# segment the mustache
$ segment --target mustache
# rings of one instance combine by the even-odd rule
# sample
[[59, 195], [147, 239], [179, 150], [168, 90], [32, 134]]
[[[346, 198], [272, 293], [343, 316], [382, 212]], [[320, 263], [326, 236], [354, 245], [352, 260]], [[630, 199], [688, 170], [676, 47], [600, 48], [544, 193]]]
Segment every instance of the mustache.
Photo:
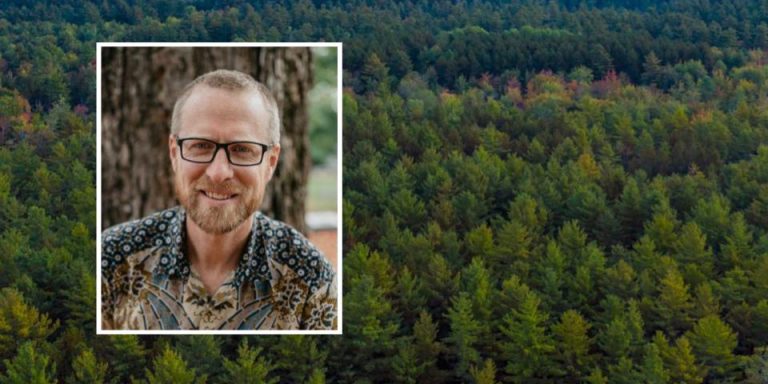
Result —
[[242, 192], [243, 188], [241, 184], [234, 181], [227, 181], [220, 183], [215, 183], [210, 180], [206, 175], [205, 177], [201, 179], [194, 183], [193, 188], [195, 190], [204, 190], [210, 192], [222, 194], [238, 194]]

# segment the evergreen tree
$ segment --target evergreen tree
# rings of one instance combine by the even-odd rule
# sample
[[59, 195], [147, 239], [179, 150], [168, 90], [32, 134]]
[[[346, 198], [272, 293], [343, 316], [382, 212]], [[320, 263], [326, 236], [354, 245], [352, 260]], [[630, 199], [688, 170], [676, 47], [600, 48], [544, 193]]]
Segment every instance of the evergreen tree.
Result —
[[722, 253], [727, 263], [721, 262], [721, 269], [732, 267], [744, 268], [748, 263], [754, 259], [753, 238], [752, 232], [748, 228], [743, 215], [740, 211], [732, 215], [730, 225], [731, 233], [726, 235], [725, 242], [722, 248]]
[[346, 317], [344, 317], [345, 334], [350, 338], [342, 343], [343, 352], [350, 357], [343, 362], [343, 366], [338, 367], [338, 372], [347, 372], [351, 375], [365, 375], [385, 377], [390, 374], [389, 364], [384, 357], [391, 354], [395, 346], [394, 341], [398, 326], [396, 314], [393, 312], [390, 301], [385, 297], [382, 289], [374, 284], [373, 276], [365, 274], [356, 276], [347, 286], [344, 303]]
[[498, 232], [494, 249], [490, 254], [489, 266], [496, 277], [500, 277], [502, 273], [508, 271], [520, 273], [521, 269], [515, 265], [523, 264], [527, 264], [531, 251], [532, 239], [528, 229], [522, 224], [516, 221], [505, 222]]
[[399, 271], [396, 285], [394, 288], [396, 294], [395, 298], [398, 305], [399, 312], [403, 314], [403, 322], [406, 324], [413, 324], [416, 320], [420, 309], [425, 307], [426, 299], [422, 281], [413, 274], [406, 265]]
[[604, 299], [600, 301], [599, 306], [602, 310], [602, 312], [596, 316], [595, 321], [604, 325], [606, 325], [615, 319], [618, 318], [626, 319], [624, 315], [625, 313], [625, 302], [620, 298], [614, 295], [609, 294]]
[[718, 298], [713, 292], [711, 284], [708, 282], [704, 282], [696, 287], [695, 296], [693, 302], [692, 315], [695, 320], [700, 319], [709, 315], [719, 315], [721, 307]]
[[270, 350], [270, 354], [278, 357], [273, 359], [274, 365], [273, 372], [284, 381], [299, 382], [305, 382], [311, 378], [316, 367], [321, 367], [325, 366], [328, 352], [319, 348], [317, 344], [317, 340], [314, 336], [304, 335], [282, 335]]
[[195, 335], [193, 336], [182, 336], [178, 337], [174, 349], [187, 364], [195, 369], [198, 373], [212, 378], [218, 377], [223, 373], [222, 362], [221, 339], [211, 335]]
[[598, 344], [605, 354], [611, 358], [611, 361], [617, 361], [622, 357], [627, 356], [630, 350], [631, 343], [632, 339], [625, 320], [623, 317], [616, 317], [609, 323], [603, 331], [598, 334]]
[[542, 379], [557, 374], [555, 365], [552, 359], [555, 349], [555, 345], [545, 326], [548, 316], [539, 309], [540, 300], [535, 294], [531, 293], [525, 297], [519, 308], [513, 309], [503, 320], [500, 330], [504, 336], [501, 346], [502, 355], [507, 361], [505, 371], [514, 382], [526, 382]]
[[238, 358], [234, 361], [224, 360], [224, 374], [221, 378], [220, 383], [237, 383], [260, 384], [271, 384], [279, 382], [279, 377], [268, 378], [273, 368], [272, 364], [262, 356], [259, 356], [261, 348], [252, 348], [248, 346], [247, 339], [243, 339], [238, 348]]
[[731, 218], [731, 209], [729, 200], [723, 196], [718, 194], [714, 194], [708, 198], [704, 198], [700, 199], [693, 212], [693, 220], [698, 224], [702, 231], [706, 236], [708, 243], [716, 253], [720, 250], [720, 245], [726, 243], [727, 229], [731, 227], [732, 223]]
[[461, 275], [463, 286], [463, 291], [467, 292], [472, 301], [473, 307], [472, 312], [480, 324], [480, 329], [481, 333], [488, 333], [492, 315], [492, 283], [489, 271], [481, 258], [475, 257], [467, 267], [463, 270]]
[[655, 242], [647, 235], [643, 235], [638, 241], [633, 244], [632, 262], [636, 269], [640, 271], [649, 271], [657, 263], [661, 256], [657, 251]]
[[470, 373], [474, 383], [477, 384], [499, 384], [499, 382], [495, 380], [496, 373], [496, 369], [495, 364], [492, 359], [486, 359], [482, 368], [480, 368], [473, 366], [470, 367]]
[[653, 343], [657, 346], [669, 375], [672, 382], [680, 382], [688, 384], [698, 384], [703, 382], [706, 370], [696, 364], [695, 359], [690, 343], [686, 337], [682, 336], [676, 340], [674, 346], [670, 346], [666, 336], [658, 330], [653, 339]]
[[608, 366], [608, 375], [610, 383], [627, 384], [638, 383], [643, 379], [642, 374], [633, 363], [632, 359], [625, 357], [620, 357], [617, 363]]
[[683, 224], [680, 235], [674, 246], [674, 253], [676, 261], [681, 265], [694, 267], [703, 274], [703, 277], [708, 278], [712, 276], [714, 263], [714, 258], [711, 250], [707, 246], [706, 237], [695, 222]]
[[91, 349], [85, 349], [72, 363], [73, 374], [68, 381], [70, 383], [87, 383], [100, 384], [104, 382], [107, 372], [107, 363], [98, 361], [93, 353]]
[[446, 350], [445, 346], [441, 343], [437, 341], [437, 324], [433, 322], [431, 315], [425, 311], [419, 313], [419, 318], [413, 328], [413, 336], [417, 362], [424, 367], [424, 372], [419, 379], [419, 383], [438, 383], [444, 381], [443, 374], [437, 367], [438, 356]]
[[540, 285], [538, 290], [542, 295], [542, 301], [543, 307], [553, 312], [558, 312], [571, 306], [563, 299], [563, 290], [566, 262], [560, 249], [555, 241], [549, 241], [546, 245], [544, 258], [540, 259], [535, 265], [536, 276], [534, 281]]
[[27, 341], [39, 342], [44, 340], [58, 329], [58, 321], [54, 322], [46, 315], [41, 313], [34, 307], [27, 304], [20, 292], [12, 288], [3, 288], [0, 292], [0, 358], [7, 358], [14, 355], [18, 347]]
[[669, 375], [664, 365], [659, 349], [655, 344], [650, 343], [646, 345], [641, 371], [644, 382], [650, 384], [663, 384], [669, 382]]
[[569, 381], [578, 381], [585, 377], [588, 371], [588, 367], [593, 359], [589, 354], [592, 342], [589, 333], [591, 326], [588, 321], [581, 316], [576, 310], [569, 310], [562, 314], [561, 320], [557, 324], [553, 325], [552, 330], [556, 340], [557, 356], [562, 371], [566, 372], [566, 379]]
[[468, 371], [471, 364], [476, 364], [480, 361], [480, 356], [477, 350], [477, 345], [481, 328], [481, 323], [474, 318], [472, 311], [472, 303], [467, 292], [461, 292], [458, 297], [451, 299], [452, 305], [447, 314], [450, 327], [450, 334], [445, 340], [452, 348], [456, 362], [454, 370], [456, 375], [460, 378], [465, 379], [469, 377]]
[[139, 342], [139, 338], [135, 335], [116, 335], [110, 336], [111, 348], [108, 348], [106, 361], [110, 361], [109, 376], [115, 380], [121, 382], [129, 382], [131, 377], [139, 378], [136, 375], [141, 373], [146, 363], [147, 352], [144, 346]]
[[563, 225], [558, 235], [558, 243], [567, 260], [571, 261], [571, 263], [577, 263], [581, 262], [583, 258], [582, 255], [587, 243], [587, 236], [576, 221], [569, 221]]
[[459, 283], [458, 278], [451, 269], [446, 260], [441, 254], [432, 254], [426, 266], [424, 274], [422, 278], [429, 298], [427, 306], [431, 309], [434, 316], [437, 316], [446, 305], [446, 298], [454, 296], [458, 290]]
[[604, 284], [611, 293], [617, 295], [622, 298], [627, 299], [634, 297], [637, 293], [636, 273], [633, 267], [622, 259], [617, 262], [613, 267], [607, 269], [604, 278]]
[[646, 223], [644, 232], [656, 246], [662, 252], [669, 252], [673, 250], [677, 241], [677, 236], [676, 232], [680, 223], [676, 216], [676, 212], [670, 207], [668, 201], [664, 201], [654, 207], [654, 213], [650, 221]]
[[64, 331], [56, 340], [52, 345], [52, 349], [50, 355], [53, 361], [59, 367], [58, 377], [70, 378], [75, 374], [73, 360], [73, 356], [79, 356], [84, 354], [89, 350], [94, 357], [100, 354], [98, 352], [94, 354], [93, 349], [91, 349], [86, 338], [86, 332], [80, 328], [69, 324]]
[[372, 53], [368, 58], [362, 71], [359, 78], [360, 93], [366, 93], [376, 91], [380, 84], [387, 84], [384, 82], [387, 78], [389, 69], [376, 53]]
[[181, 384], [206, 383], [206, 375], [198, 377], [194, 368], [190, 368], [182, 358], [172, 349], [168, 345], [162, 352], [162, 353], [154, 359], [153, 366], [154, 370], [145, 369], [145, 374], [147, 379], [147, 383], [152, 384]]
[[710, 315], [699, 320], [693, 328], [687, 335], [689, 339], [694, 353], [701, 362], [709, 369], [709, 373], [708, 377], [715, 379], [720, 379], [726, 376], [730, 370], [734, 369], [737, 359], [733, 352], [737, 345], [737, 335], [733, 330], [716, 315]]
[[426, 215], [426, 209], [423, 201], [420, 200], [411, 190], [401, 189], [394, 193], [390, 201], [390, 205], [389, 210], [406, 226], [414, 230], [419, 229], [425, 221]]
[[718, 293], [722, 294], [723, 302], [728, 306], [734, 306], [747, 301], [751, 301], [751, 294], [752, 292], [750, 288], [751, 283], [745, 271], [737, 267], [726, 272], [719, 282]]
[[528, 285], [521, 281], [520, 277], [514, 275], [502, 282], [501, 290], [497, 292], [497, 296], [493, 301], [500, 303], [495, 308], [494, 317], [501, 318], [507, 314], [509, 308], [520, 308], [523, 302], [529, 295], [534, 294]]
[[19, 348], [17, 356], [11, 360], [8, 359], [4, 360], [5, 368], [5, 373], [0, 375], [0, 383], [5, 384], [47, 384], [56, 382], [55, 375], [56, 368], [54, 363], [49, 366], [49, 357], [36, 350], [33, 342], [27, 341]]
[[375, 285], [381, 289], [384, 293], [388, 293], [394, 285], [393, 279], [391, 279], [392, 271], [392, 267], [389, 259], [386, 254], [375, 251], [371, 251], [369, 247], [362, 243], [355, 246], [348, 254], [345, 267], [349, 269], [351, 276], [359, 276], [366, 275], [372, 277]]
[[494, 248], [493, 239], [493, 233], [490, 227], [484, 224], [475, 228], [474, 228], [466, 234], [465, 241], [467, 250], [467, 254], [475, 256], [484, 257], [491, 256]]
[[404, 339], [400, 340], [396, 355], [392, 359], [392, 368], [396, 381], [402, 383], [415, 384], [419, 382], [417, 378], [424, 374], [425, 363], [419, 364], [416, 354], [416, 348], [412, 341], [409, 337]]
[[666, 329], [668, 333], [675, 334], [683, 330], [687, 329], [690, 323], [690, 312], [692, 308], [691, 298], [688, 292], [688, 287], [684, 282], [682, 277], [676, 269], [671, 268], [660, 282], [659, 291], [659, 296], [656, 303], [655, 308], [656, 313], [659, 318], [658, 326]]
[[95, 327], [95, 312], [93, 308], [93, 304], [96, 299], [96, 279], [92, 274], [92, 270], [83, 263], [74, 263], [72, 274], [78, 277], [73, 285], [64, 291], [64, 306], [68, 311], [69, 317], [68, 321], [82, 328], [91, 328]]
[[516, 220], [529, 230], [534, 239], [536, 234], [541, 234], [546, 226], [549, 214], [547, 208], [543, 206], [530, 195], [524, 193], [519, 195], [510, 203], [507, 214], [510, 220]]

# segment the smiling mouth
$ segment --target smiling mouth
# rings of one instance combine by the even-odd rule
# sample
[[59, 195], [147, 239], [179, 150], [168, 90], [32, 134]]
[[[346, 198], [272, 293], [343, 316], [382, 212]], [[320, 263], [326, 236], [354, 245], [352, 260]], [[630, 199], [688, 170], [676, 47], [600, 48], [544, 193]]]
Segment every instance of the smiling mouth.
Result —
[[203, 191], [201, 190], [200, 192], [207, 197], [214, 200], [223, 201], [231, 199], [237, 196], [237, 194], [224, 194], [207, 191]]

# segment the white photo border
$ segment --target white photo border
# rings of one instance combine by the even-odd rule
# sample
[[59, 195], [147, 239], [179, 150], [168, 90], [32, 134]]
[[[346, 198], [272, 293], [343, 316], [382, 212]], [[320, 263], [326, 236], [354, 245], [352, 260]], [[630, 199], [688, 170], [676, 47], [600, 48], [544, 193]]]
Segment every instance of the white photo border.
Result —
[[[96, 75], [96, 177], [96, 229], [96, 249], [97, 253], [96, 274], [96, 335], [123, 335], [127, 334], [140, 335], [261, 335], [342, 335], [343, 327], [343, 265], [342, 248], [343, 226], [342, 178], [343, 170], [342, 164], [343, 112], [343, 44], [339, 42], [302, 42], [214, 43], [192, 42], [176, 43], [124, 42], [97, 42]], [[337, 198], [337, 268], [336, 275], [338, 291], [337, 302], [337, 330], [331, 330], [108, 330], [102, 329], [101, 282], [101, 269], [102, 247], [101, 235], [102, 217], [102, 158], [101, 154], [102, 142], [101, 130], [102, 110], [101, 100], [102, 68], [102, 50], [106, 47], [153, 47], [160, 48], [171, 47], [182, 48], [205, 47], [233, 47], [248, 48], [271, 47], [281, 48], [298, 47], [324, 47], [337, 49]]]

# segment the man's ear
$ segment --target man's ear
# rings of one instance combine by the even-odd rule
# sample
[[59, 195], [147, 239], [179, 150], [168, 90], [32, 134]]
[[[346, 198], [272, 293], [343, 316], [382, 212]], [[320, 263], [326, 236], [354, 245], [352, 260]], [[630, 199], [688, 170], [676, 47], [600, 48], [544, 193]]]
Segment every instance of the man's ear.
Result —
[[275, 171], [279, 161], [279, 157], [281, 149], [280, 144], [275, 144], [267, 154], [268, 158], [266, 160], [268, 164], [269, 168], [269, 179], [271, 179]]
[[172, 163], [172, 168], [175, 174], [177, 170], [178, 162], [178, 158], [177, 153], [179, 150], [176, 139], [176, 137], [174, 134], [170, 134], [168, 143], [169, 147], [169, 153], [170, 159]]

